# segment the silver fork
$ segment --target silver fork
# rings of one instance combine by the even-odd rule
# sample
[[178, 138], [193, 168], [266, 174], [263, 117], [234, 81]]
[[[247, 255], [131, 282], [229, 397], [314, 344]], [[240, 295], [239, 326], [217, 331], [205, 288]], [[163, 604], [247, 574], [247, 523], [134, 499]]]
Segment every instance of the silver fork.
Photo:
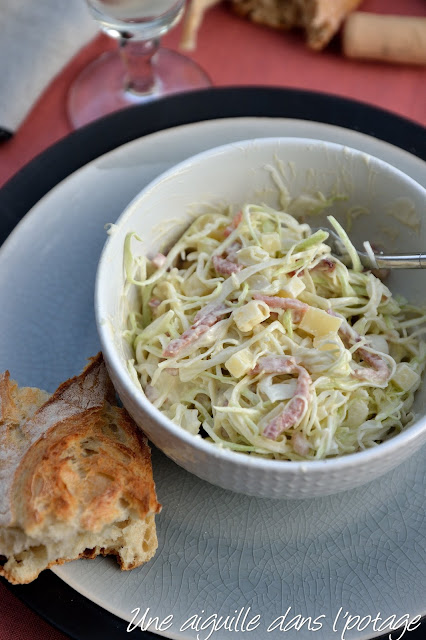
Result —
[[[370, 269], [418, 269], [426, 268], [426, 253], [408, 254], [385, 254], [379, 253], [374, 255], [375, 265], [368, 254], [357, 250], [357, 253], [363, 266]], [[346, 249], [339, 237], [333, 230], [323, 227], [312, 228], [313, 232], [320, 230], [326, 231], [330, 236], [325, 242], [330, 248], [333, 254], [339, 259], [346, 264], [350, 259]]]

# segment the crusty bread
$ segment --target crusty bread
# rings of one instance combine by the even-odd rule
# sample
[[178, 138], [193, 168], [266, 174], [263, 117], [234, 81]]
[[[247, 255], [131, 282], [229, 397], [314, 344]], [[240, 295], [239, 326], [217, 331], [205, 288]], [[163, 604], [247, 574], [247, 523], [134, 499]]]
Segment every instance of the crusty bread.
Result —
[[233, 9], [240, 15], [247, 17], [255, 22], [277, 28], [288, 29], [295, 27], [301, 27], [305, 29], [308, 46], [316, 50], [324, 48], [336, 33], [346, 16], [360, 5], [363, 0], [231, 0]]
[[326, 46], [337, 32], [342, 24], [345, 18], [361, 4], [362, 0], [309, 0], [305, 0], [307, 8], [303, 15], [303, 26], [306, 32], [308, 46], [313, 49], [320, 50]]
[[243, 17], [245, 17], [256, 23], [279, 29], [289, 29], [296, 26], [302, 26], [303, 20], [303, 13], [301, 3], [296, 0], [230, 0], [234, 12]]
[[[308, 46], [316, 50], [323, 49], [328, 43], [338, 30], [346, 16], [360, 5], [363, 0], [229, 0], [233, 10], [239, 15], [247, 18], [254, 22], [279, 29], [303, 28], [306, 33], [306, 38]], [[182, 44], [183, 48], [195, 48], [196, 36], [204, 13], [212, 4], [216, 4], [221, 0], [191, 0], [187, 13], [183, 34]]]
[[34, 414], [37, 409], [50, 398], [47, 392], [36, 388], [25, 387], [20, 389], [15, 381], [10, 380], [10, 373], [7, 371], [0, 374], [0, 425], [9, 424], [11, 429], [18, 425], [22, 426], [23, 422]]
[[10, 380], [8, 372], [0, 376], [0, 555], [6, 559], [0, 571], [11, 583], [20, 584], [34, 580], [43, 569], [78, 558], [112, 554], [116, 556], [122, 569], [131, 569], [147, 561], [154, 555], [157, 545], [154, 516], [161, 508], [156, 498], [149, 449], [146, 439], [125, 410], [115, 406], [115, 396], [101, 354], [92, 359], [81, 375], [64, 382], [48, 400], [45, 393], [35, 389], [20, 389]]

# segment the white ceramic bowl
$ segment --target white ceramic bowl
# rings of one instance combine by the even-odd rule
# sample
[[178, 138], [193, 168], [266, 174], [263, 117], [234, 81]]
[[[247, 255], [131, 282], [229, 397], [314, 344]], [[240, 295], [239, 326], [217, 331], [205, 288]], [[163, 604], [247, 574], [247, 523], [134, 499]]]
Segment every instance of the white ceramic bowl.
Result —
[[[299, 138], [265, 138], [230, 144], [204, 152], [181, 163], [156, 179], [138, 195], [119, 218], [106, 243], [99, 264], [96, 283], [95, 308], [97, 325], [105, 360], [112, 380], [125, 407], [154, 444], [173, 460], [192, 473], [216, 485], [238, 492], [269, 498], [304, 498], [331, 494], [361, 485], [393, 468], [417, 450], [426, 440], [426, 385], [422, 384], [413, 407], [419, 420], [400, 434], [372, 449], [324, 461], [291, 462], [266, 460], [219, 448], [207, 441], [193, 436], [174, 424], [150, 403], [131, 379], [125, 363], [132, 354], [122, 336], [129, 308], [135, 305], [135, 292], [131, 287], [124, 296], [123, 244], [126, 234], [133, 230], [145, 241], [134, 246], [151, 257], [178, 238], [203, 203], [230, 203], [265, 202], [278, 208], [279, 193], [269, 166], [280, 166], [285, 175], [283, 181], [292, 196], [320, 191], [326, 195], [333, 192], [344, 193], [349, 199], [334, 204], [331, 211], [346, 226], [347, 216], [352, 207], [363, 208], [368, 212], [353, 219], [351, 237], [359, 247], [364, 240], [383, 243], [390, 250], [404, 252], [426, 250], [425, 224], [426, 210], [426, 191], [417, 183], [395, 168], [362, 152], [331, 143]], [[425, 286], [426, 276], [421, 270], [394, 272], [388, 284], [392, 291], [403, 293], [410, 301], [421, 304], [426, 302]], [[324, 222], [324, 218], [314, 217], [311, 226], [318, 226]], [[409, 224], [399, 221], [401, 211]]]

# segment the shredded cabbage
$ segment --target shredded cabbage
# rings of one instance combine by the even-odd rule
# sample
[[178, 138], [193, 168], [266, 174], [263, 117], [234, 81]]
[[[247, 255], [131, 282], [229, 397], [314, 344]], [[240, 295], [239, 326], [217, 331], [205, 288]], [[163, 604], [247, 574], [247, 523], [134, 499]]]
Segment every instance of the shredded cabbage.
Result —
[[412, 404], [426, 361], [426, 347], [421, 335], [426, 331], [426, 311], [393, 296], [384, 283], [368, 271], [362, 271], [357, 254], [344, 230], [334, 218], [329, 218], [352, 258], [353, 268], [348, 268], [330, 253], [325, 232], [311, 233], [311, 228], [284, 211], [275, 211], [265, 206], [247, 204], [234, 217], [216, 212], [199, 216], [167, 254], [152, 260], [132, 255], [132, 244], [141, 239], [129, 233], [125, 247], [125, 264], [129, 282], [141, 290], [139, 312], [130, 314], [125, 334], [134, 354], [127, 367], [154, 406], [189, 433], [205, 437], [215, 445], [261, 457], [285, 460], [312, 460], [351, 453], [378, 445], [413, 422]]

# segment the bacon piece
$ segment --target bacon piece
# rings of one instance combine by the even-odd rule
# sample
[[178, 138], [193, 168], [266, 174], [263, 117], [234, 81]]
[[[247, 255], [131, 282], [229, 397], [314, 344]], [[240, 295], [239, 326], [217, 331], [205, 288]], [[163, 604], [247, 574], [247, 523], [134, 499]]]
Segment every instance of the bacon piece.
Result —
[[242, 211], [240, 211], [236, 214], [235, 214], [232, 220], [229, 225], [225, 228], [224, 233], [225, 237], [228, 237], [238, 226], [242, 220], [243, 216], [243, 215]]
[[234, 241], [225, 251], [225, 255], [228, 259], [232, 261], [236, 261], [237, 259], [237, 253], [242, 247], [241, 248], [241, 243], [237, 241]]
[[212, 259], [213, 265], [216, 272], [222, 275], [228, 275], [239, 272], [242, 268], [242, 266], [234, 262], [229, 259], [219, 256], [215, 255]]
[[[352, 375], [361, 380], [369, 381], [375, 384], [383, 384], [389, 380], [390, 372], [385, 360], [378, 355], [370, 352], [364, 348], [360, 347], [357, 351], [358, 355], [372, 368], [363, 367], [355, 368]], [[361, 341], [361, 337], [349, 324], [346, 319], [343, 319], [339, 332], [343, 341], [349, 345], [353, 345]], [[329, 309], [328, 313], [334, 316], [343, 317]]]
[[298, 365], [293, 357], [279, 356], [268, 356], [260, 358], [252, 372], [257, 373], [288, 374], [293, 373], [298, 375], [298, 379], [295, 394], [288, 403], [282, 413], [270, 422], [265, 428], [263, 432], [264, 436], [274, 440], [284, 431], [298, 423], [302, 419], [307, 407], [310, 396], [309, 391], [310, 385], [312, 381], [309, 374], [304, 367]]
[[231, 310], [224, 305], [212, 306], [208, 306], [198, 312], [195, 317], [192, 325], [178, 338], [171, 341], [163, 351], [163, 357], [176, 357], [184, 348], [193, 343], [199, 338], [212, 326], [219, 320], [220, 316]]
[[379, 355], [371, 353], [363, 348], [359, 348], [358, 352], [361, 358], [370, 365], [371, 369], [365, 367], [354, 369], [353, 375], [359, 379], [369, 381], [376, 384], [383, 384], [389, 380], [390, 372], [386, 362]]
[[237, 258], [237, 253], [241, 248], [241, 244], [238, 242], [233, 242], [225, 251], [223, 255], [221, 256], [214, 255], [212, 261], [216, 272], [222, 275], [228, 275], [239, 272], [243, 267], [236, 262]]
[[161, 300], [157, 298], [151, 298], [148, 302], [148, 306], [152, 308], [156, 308], [157, 307], [161, 304]]
[[255, 366], [251, 371], [252, 374], [264, 373], [269, 374], [283, 374], [292, 373], [294, 369], [297, 365], [295, 359], [291, 356], [264, 356], [259, 359]]
[[157, 253], [151, 261], [153, 265], [157, 268], [159, 268], [163, 266], [166, 261], [166, 256], [161, 253]]
[[269, 307], [273, 309], [277, 309], [277, 308], [286, 310], [289, 309], [297, 312], [297, 318], [294, 319], [299, 322], [301, 318], [308, 309], [309, 307], [308, 305], [296, 299], [292, 298], [284, 298], [277, 296], [268, 296], [258, 293], [254, 293], [252, 298], [265, 302]]
[[305, 273], [305, 269], [301, 269], [303, 270], [294, 270], [288, 273], [287, 275], [292, 278], [293, 276], [302, 277]]
[[318, 270], [330, 272], [330, 273], [334, 271], [336, 267], [336, 262], [331, 259], [332, 258], [325, 257], [316, 264], [311, 271], [315, 271]]

